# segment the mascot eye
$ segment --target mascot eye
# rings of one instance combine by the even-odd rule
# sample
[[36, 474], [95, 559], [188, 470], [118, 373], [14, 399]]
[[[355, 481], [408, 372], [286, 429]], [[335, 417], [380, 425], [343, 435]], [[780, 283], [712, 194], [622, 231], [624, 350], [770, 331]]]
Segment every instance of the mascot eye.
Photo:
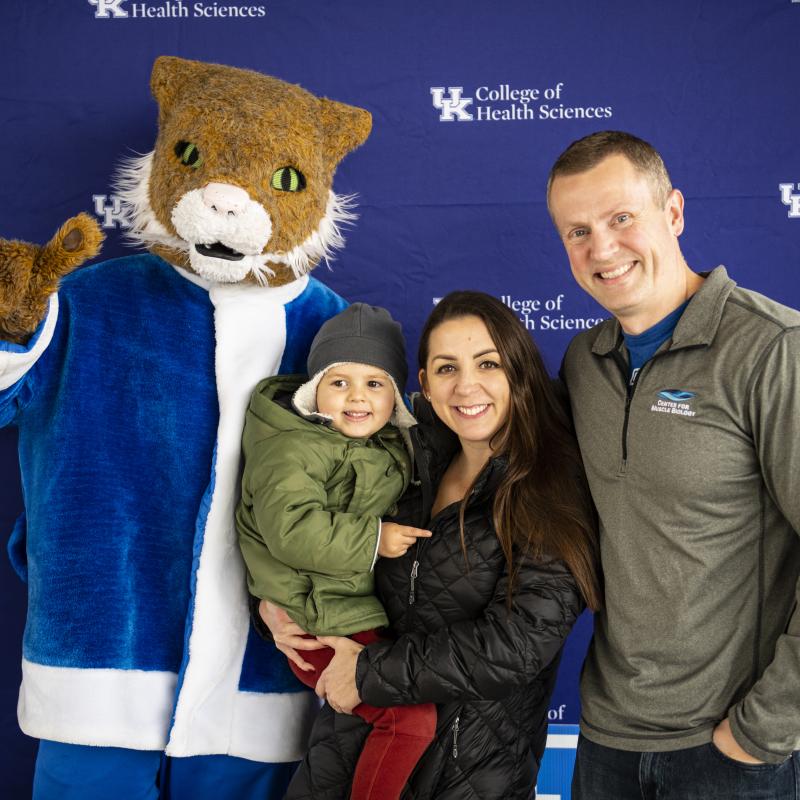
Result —
[[192, 143], [184, 141], [179, 141], [176, 145], [174, 149], [175, 154], [180, 160], [182, 164], [196, 169], [200, 167], [202, 163], [202, 158], [196, 146]]
[[306, 181], [304, 175], [298, 170], [293, 167], [288, 166], [280, 168], [274, 172], [271, 181], [272, 188], [280, 191], [295, 192], [302, 191], [306, 186]]

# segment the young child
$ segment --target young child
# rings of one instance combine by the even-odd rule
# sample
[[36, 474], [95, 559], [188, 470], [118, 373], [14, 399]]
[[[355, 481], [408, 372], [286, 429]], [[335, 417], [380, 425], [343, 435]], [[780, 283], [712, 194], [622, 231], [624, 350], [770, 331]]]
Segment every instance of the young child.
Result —
[[[429, 532], [381, 521], [408, 486], [411, 470], [407, 429], [416, 423], [402, 401], [408, 370], [401, 328], [384, 309], [356, 303], [324, 324], [312, 343], [307, 365], [309, 376], [278, 376], [265, 379], [256, 387], [247, 413], [243, 437], [244, 465], [241, 501], [236, 514], [240, 545], [247, 568], [250, 593], [283, 608], [302, 629], [313, 635], [343, 635], [365, 645], [379, 638], [375, 630], [388, 624], [384, 609], [374, 594], [373, 568], [378, 557], [400, 557], [417, 536], [430, 536]], [[408, 777], [435, 734], [436, 712], [434, 704], [379, 709], [361, 703], [352, 711], [373, 725], [356, 767], [351, 796], [352, 800], [387, 800], [399, 798]], [[295, 675], [312, 689], [334, 654], [330, 647], [302, 654], [315, 670], [306, 673], [290, 661]]]

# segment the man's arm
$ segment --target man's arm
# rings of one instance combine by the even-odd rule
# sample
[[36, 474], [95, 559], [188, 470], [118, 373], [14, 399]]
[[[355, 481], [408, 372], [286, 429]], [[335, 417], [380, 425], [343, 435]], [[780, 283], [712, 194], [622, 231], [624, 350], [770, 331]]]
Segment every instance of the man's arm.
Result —
[[[800, 386], [800, 328], [789, 328], [777, 337], [763, 357], [754, 375], [749, 407], [755, 446], [766, 489], [778, 509], [793, 528], [796, 536], [800, 536]], [[794, 589], [794, 608], [783, 634], [777, 638], [773, 659], [745, 697], [730, 709], [728, 720], [735, 741], [749, 755], [762, 761], [776, 763], [783, 761], [800, 746], [800, 579]], [[794, 546], [795, 555], [800, 547], [798, 540]], [[791, 563], [796, 566], [799, 560], [796, 556]]]

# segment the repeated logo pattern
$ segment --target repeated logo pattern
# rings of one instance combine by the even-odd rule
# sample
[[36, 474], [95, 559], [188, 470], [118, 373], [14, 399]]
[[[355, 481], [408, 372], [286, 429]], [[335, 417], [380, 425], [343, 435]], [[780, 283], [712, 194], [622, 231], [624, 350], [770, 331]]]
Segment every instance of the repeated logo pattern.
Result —
[[191, 2], [180, 0], [163, 0], [159, 2], [153, 0], [87, 0], [95, 9], [94, 17], [100, 19], [180, 19], [195, 18], [224, 20], [237, 18], [250, 20], [266, 17], [267, 11], [264, 5], [230, 5], [212, 0], [195, 0]]
[[130, 227], [122, 208], [120, 198], [114, 195], [97, 194], [92, 196], [95, 214], [102, 219], [101, 226], [104, 229], [112, 229], [117, 227], [126, 228]]
[[96, 7], [95, 18], [127, 18], [129, 15], [127, 11], [122, 8], [122, 3], [127, 0], [87, 0], [90, 4]]
[[431, 87], [430, 90], [433, 100], [433, 107], [441, 111], [440, 117], [440, 121], [472, 121], [474, 116], [465, 109], [473, 103], [473, 98], [462, 98], [463, 87], [447, 87], [448, 96], [445, 96], [445, 87]]
[[[790, 218], [800, 218], [800, 184], [784, 183], [780, 183], [779, 187], [782, 203], [790, 208], [787, 215]], [[793, 2], [800, 2], [800, 0], [793, 0]], [[798, 191], [796, 194], [794, 191], [795, 187]]]

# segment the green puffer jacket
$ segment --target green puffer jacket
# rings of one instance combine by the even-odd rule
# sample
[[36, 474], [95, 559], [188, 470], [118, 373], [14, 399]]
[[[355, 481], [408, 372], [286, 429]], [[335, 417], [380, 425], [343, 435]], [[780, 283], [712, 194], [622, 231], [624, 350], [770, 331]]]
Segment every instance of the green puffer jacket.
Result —
[[399, 430], [389, 424], [369, 439], [348, 438], [315, 417], [303, 418], [291, 406], [292, 393], [308, 378], [296, 375], [271, 377], [257, 384], [245, 420], [243, 443], [245, 461], [241, 499], [236, 515], [239, 542], [247, 568], [250, 593], [284, 608], [296, 623], [311, 634], [345, 635], [386, 625], [387, 619], [383, 607], [374, 594], [374, 565], [381, 517], [389, 512], [410, 482], [410, 458]]

